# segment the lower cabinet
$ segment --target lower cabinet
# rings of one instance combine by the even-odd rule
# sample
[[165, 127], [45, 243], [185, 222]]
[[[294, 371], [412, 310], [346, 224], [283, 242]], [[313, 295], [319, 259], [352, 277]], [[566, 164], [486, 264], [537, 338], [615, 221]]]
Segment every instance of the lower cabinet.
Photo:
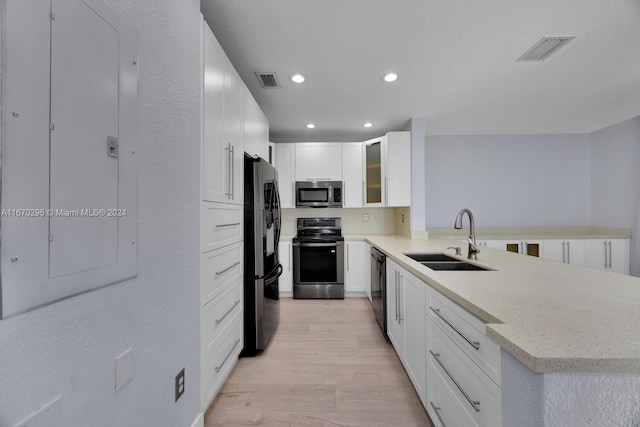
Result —
[[366, 273], [369, 269], [369, 264], [364, 262], [367, 254], [367, 244], [363, 241], [345, 241], [345, 259], [344, 266], [345, 270], [344, 274], [345, 294], [354, 293], [365, 295], [366, 290]]
[[281, 241], [279, 244], [279, 259], [283, 269], [282, 275], [280, 276], [278, 281], [279, 287], [279, 292], [281, 296], [291, 296], [292, 292], [293, 270], [293, 264], [292, 241]]
[[629, 274], [629, 239], [617, 239], [599, 240], [593, 239], [586, 242], [586, 263], [587, 267], [593, 268], [610, 272], [625, 274]]
[[544, 240], [544, 258], [570, 264], [582, 266], [586, 266], [586, 251], [586, 240], [573, 239], [575, 240]]
[[387, 333], [415, 389], [423, 404], [426, 405], [425, 347], [426, 343], [426, 325], [424, 311], [424, 307], [427, 285], [387, 257]]
[[450, 426], [502, 426], [501, 356], [500, 347], [486, 337], [484, 323], [450, 300], [433, 289], [429, 289], [427, 299], [427, 334], [428, 340], [426, 348], [427, 386], [427, 410], [435, 425], [439, 427]]

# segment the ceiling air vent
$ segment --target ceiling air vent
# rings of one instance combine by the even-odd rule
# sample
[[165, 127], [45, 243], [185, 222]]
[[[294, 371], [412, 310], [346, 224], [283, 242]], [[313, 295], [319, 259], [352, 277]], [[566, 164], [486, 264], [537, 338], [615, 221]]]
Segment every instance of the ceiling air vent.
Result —
[[520, 57], [516, 61], [543, 61], [575, 38], [575, 36], [562, 36], [558, 37], [544, 37]]
[[258, 78], [263, 89], [281, 88], [278, 82], [277, 77], [275, 73], [257, 72], [255, 73]]

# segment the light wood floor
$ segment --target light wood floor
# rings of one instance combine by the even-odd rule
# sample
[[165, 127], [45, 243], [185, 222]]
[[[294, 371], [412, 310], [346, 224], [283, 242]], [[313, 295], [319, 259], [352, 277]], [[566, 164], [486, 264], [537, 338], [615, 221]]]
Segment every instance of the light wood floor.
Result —
[[254, 425], [271, 426], [433, 426], [391, 345], [385, 341], [373, 315], [369, 301], [365, 298], [348, 298], [344, 300], [295, 300], [281, 299], [281, 317], [279, 327], [268, 348], [259, 356], [252, 358], [241, 358], [205, 416], [205, 427]]

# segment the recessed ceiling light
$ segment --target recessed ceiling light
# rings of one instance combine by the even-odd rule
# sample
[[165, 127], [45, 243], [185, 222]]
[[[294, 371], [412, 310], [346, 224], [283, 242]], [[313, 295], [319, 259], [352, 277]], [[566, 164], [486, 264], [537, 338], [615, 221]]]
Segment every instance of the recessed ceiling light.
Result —
[[399, 76], [397, 75], [399, 74], [395, 73], [391, 72], [386, 74], [382, 77], [383, 81], [388, 82], [393, 82], [397, 80]]
[[317, 126], [316, 125], [312, 123], [309, 123], [305, 126], [309, 129], [313, 129]]
[[366, 128], [371, 128], [373, 125], [373, 123], [369, 122], [367, 122], [362, 125], [362, 126]]
[[303, 74], [299, 73], [295, 73], [290, 76], [291, 81], [292, 81], [295, 83], [302, 83], [306, 81], [307, 79], [307, 77]]

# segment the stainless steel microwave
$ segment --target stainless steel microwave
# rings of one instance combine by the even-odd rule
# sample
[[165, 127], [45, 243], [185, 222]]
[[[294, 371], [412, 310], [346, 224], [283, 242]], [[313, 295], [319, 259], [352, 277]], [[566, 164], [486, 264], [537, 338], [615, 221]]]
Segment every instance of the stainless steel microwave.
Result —
[[342, 208], [342, 181], [298, 181], [295, 186], [296, 200], [296, 207], [303, 207], [324, 208], [328, 207], [335, 208]]

